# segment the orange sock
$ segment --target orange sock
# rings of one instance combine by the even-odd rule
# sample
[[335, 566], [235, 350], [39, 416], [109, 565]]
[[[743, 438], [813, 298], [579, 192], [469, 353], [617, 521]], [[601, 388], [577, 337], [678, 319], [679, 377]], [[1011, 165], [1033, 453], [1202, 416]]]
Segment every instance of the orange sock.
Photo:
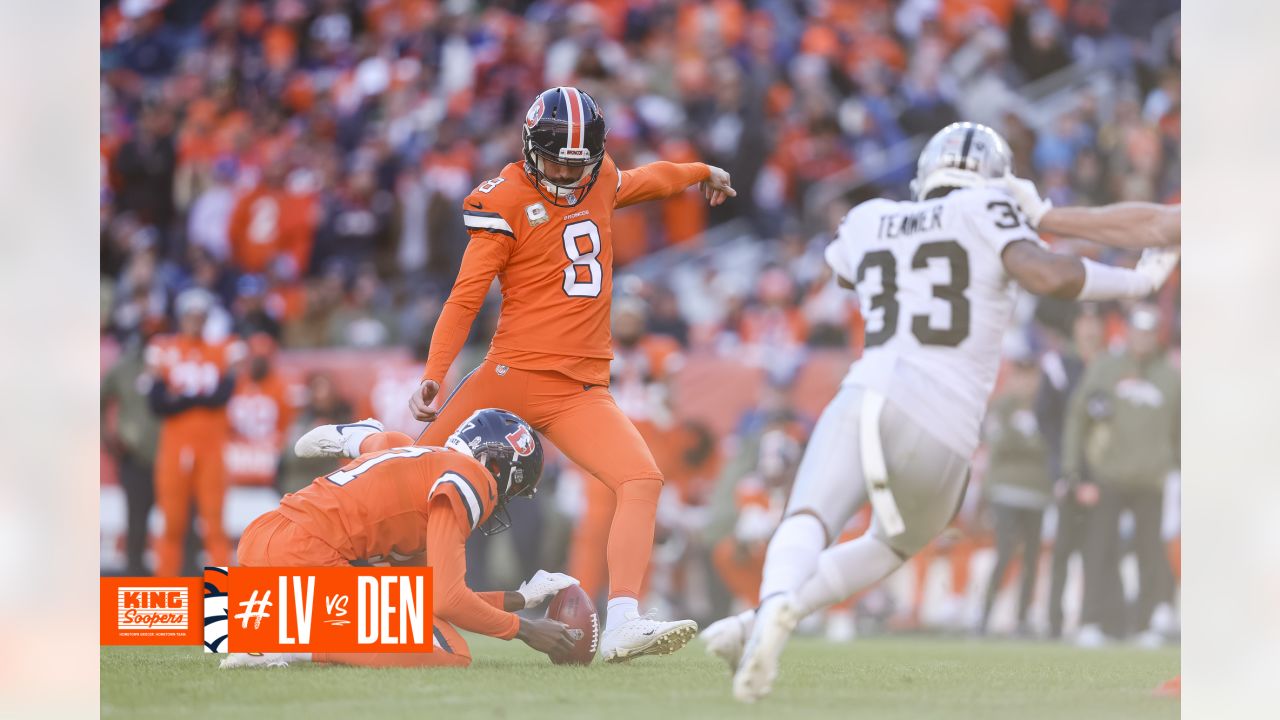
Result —
[[658, 479], [637, 479], [621, 483], [616, 490], [616, 508], [610, 529], [607, 547], [607, 558], [610, 580], [609, 598], [624, 597], [639, 598], [650, 558], [654, 536], [657, 506], [662, 484]]
[[385, 450], [393, 448], [414, 445], [413, 440], [406, 434], [396, 431], [385, 431], [371, 434], [361, 441], [360, 448], [361, 454]]
[[430, 653], [313, 653], [312, 662], [369, 667], [468, 667], [471, 661], [471, 657], [438, 650]]

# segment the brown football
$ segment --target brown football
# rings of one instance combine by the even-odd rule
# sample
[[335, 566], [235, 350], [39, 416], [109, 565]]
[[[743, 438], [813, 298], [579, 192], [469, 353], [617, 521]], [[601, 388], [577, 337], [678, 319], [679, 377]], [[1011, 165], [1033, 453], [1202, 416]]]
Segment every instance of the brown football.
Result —
[[553, 664], [572, 664], [587, 665], [591, 663], [597, 653], [600, 627], [598, 614], [590, 597], [577, 585], [571, 585], [558, 593], [549, 604], [546, 617], [565, 623], [576, 638], [574, 649], [569, 653], [549, 655]]

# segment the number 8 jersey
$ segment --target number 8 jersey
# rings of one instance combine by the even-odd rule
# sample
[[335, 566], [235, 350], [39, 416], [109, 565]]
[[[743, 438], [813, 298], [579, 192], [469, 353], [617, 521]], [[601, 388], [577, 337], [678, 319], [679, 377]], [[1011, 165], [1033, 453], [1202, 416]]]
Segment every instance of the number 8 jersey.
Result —
[[707, 165], [660, 162], [621, 172], [606, 153], [596, 182], [568, 207], [552, 205], [536, 189], [521, 163], [509, 163], [499, 176], [480, 184], [462, 203], [463, 220], [470, 237], [459, 274], [435, 330], [424, 378], [442, 382], [464, 340], [495, 275], [500, 281], [503, 305], [488, 357], [494, 363], [530, 370], [554, 370], [585, 384], [608, 385], [611, 353], [610, 314], [613, 250], [611, 221], [614, 209], [645, 201], [668, 197], [710, 176]]
[[1018, 288], [1001, 263], [1003, 248], [1015, 241], [1043, 242], [1021, 217], [1009, 197], [994, 189], [957, 189], [940, 198], [921, 201], [872, 200], [855, 207], [846, 215], [825, 255], [834, 272], [855, 287], [865, 323], [865, 350], [843, 382], [878, 390], [936, 438], [967, 458], [977, 448], [981, 421], [998, 373], [1003, 337], [1013, 314]]

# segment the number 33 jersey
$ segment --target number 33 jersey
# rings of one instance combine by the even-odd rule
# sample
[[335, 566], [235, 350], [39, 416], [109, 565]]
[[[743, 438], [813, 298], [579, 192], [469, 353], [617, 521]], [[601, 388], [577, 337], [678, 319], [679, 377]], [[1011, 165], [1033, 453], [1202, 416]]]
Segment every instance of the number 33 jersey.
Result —
[[613, 253], [611, 220], [615, 208], [672, 195], [709, 176], [707, 165], [659, 162], [620, 172], [611, 157], [605, 154], [597, 180], [584, 197], [568, 208], [552, 204], [538, 192], [520, 162], [507, 165], [499, 176], [480, 184], [463, 202], [462, 217], [470, 237], [461, 268], [437, 328], [424, 377], [442, 382], [495, 275], [501, 284], [502, 306], [488, 359], [498, 364], [533, 370], [554, 370], [585, 384], [608, 385], [611, 353], [610, 313]]
[[1004, 247], [1019, 240], [1043, 243], [1025, 221], [1010, 198], [995, 189], [960, 189], [933, 200], [900, 202], [880, 199], [863, 203], [848, 212], [825, 256], [835, 273], [855, 286], [865, 325], [865, 350], [843, 382], [880, 391], [936, 438], [967, 458], [977, 448], [981, 420], [998, 372], [1003, 338], [1014, 311], [1018, 288], [1001, 263]]

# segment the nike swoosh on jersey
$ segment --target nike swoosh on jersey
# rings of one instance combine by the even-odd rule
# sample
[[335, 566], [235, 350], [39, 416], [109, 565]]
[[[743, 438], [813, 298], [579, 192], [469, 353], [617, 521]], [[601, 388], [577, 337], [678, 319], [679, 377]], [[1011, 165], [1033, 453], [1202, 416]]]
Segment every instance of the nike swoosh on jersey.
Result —
[[474, 208], [479, 209], [483, 209], [483, 207], [482, 203], [474, 202], [468, 202], [468, 205]]

